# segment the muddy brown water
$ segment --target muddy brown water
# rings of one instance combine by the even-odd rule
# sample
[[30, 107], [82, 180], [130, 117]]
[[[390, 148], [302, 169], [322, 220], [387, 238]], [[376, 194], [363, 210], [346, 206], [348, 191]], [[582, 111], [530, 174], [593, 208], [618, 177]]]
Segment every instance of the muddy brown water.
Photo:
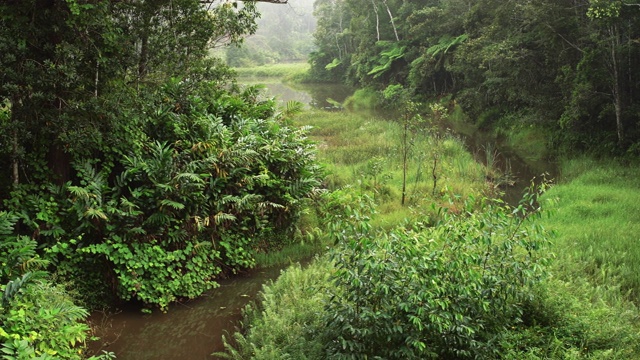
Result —
[[[90, 317], [91, 324], [100, 340], [91, 344], [91, 349], [94, 354], [103, 350], [115, 353], [118, 360], [159, 360], [164, 359], [181, 360], [218, 359], [211, 353], [224, 351], [223, 334], [228, 337], [240, 324], [242, 308], [256, 298], [263, 285], [276, 278], [282, 272], [280, 268], [258, 270], [220, 281], [220, 287], [208, 292], [198, 299], [171, 305], [167, 314], [156, 311], [151, 314], [144, 314], [136, 307], [118, 309], [108, 312], [96, 312]], [[490, 137], [478, 132], [460, 136], [478, 161], [485, 162], [487, 150], [492, 152], [495, 166], [510, 174], [512, 184], [503, 188], [505, 201], [514, 205], [521, 196], [523, 189], [530, 184], [532, 178], [539, 178], [543, 172], [555, 173], [556, 165], [547, 161], [533, 161], [521, 158], [516, 153]], [[325, 84], [310, 84], [290, 86], [277, 82], [264, 81], [269, 97], [273, 96], [282, 104], [294, 99], [314, 108], [337, 111], [336, 102], [343, 102], [353, 91], [345, 86]], [[255, 79], [246, 82], [252, 84], [261, 83]], [[444, 123], [443, 128], [451, 127]]]
[[222, 336], [229, 338], [241, 319], [241, 309], [255, 299], [264, 284], [278, 277], [282, 268], [270, 268], [250, 272], [220, 281], [220, 286], [193, 300], [171, 305], [167, 313], [156, 311], [150, 314], [143, 314], [139, 308], [133, 307], [91, 314], [90, 322], [100, 340], [92, 344], [91, 349], [94, 353], [104, 351], [114, 352], [119, 360], [205, 360], [218, 359], [211, 353], [224, 351]]

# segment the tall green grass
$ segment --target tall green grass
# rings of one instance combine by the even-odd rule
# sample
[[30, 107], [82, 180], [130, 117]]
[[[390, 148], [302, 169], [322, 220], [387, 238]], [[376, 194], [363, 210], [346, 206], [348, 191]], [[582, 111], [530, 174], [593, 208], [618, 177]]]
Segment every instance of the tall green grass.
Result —
[[[449, 201], [453, 198], [458, 198], [462, 201], [470, 196], [485, 194], [490, 191], [485, 181], [485, 172], [482, 166], [475, 161], [465, 148], [461, 140], [451, 135], [445, 135], [437, 140], [429, 135], [427, 130], [419, 131], [413, 141], [408, 161], [407, 182], [407, 193], [408, 201], [405, 206], [401, 206], [402, 172], [402, 125], [393, 119], [384, 119], [362, 112], [339, 112], [309, 111], [298, 116], [295, 120], [297, 124], [313, 126], [310, 135], [318, 144], [319, 160], [326, 165], [327, 175], [325, 183], [331, 190], [346, 186], [351, 186], [370, 196], [376, 201], [380, 215], [376, 219], [376, 224], [390, 229], [405, 220], [410, 220], [428, 213], [434, 204], [442, 205], [445, 203], [455, 211], [458, 205]], [[435, 194], [433, 190], [433, 159], [436, 154], [438, 158], [436, 173], [437, 178]]]
[[564, 180], [569, 182], [554, 187], [546, 194], [545, 199], [550, 202], [553, 214], [543, 224], [557, 233], [556, 248], [559, 257], [556, 265], [558, 274], [568, 279], [576, 277], [585, 277], [596, 286], [618, 286], [627, 299], [640, 305], [640, 201], [640, 168], [618, 164], [614, 161], [595, 161], [584, 158], [567, 162], [563, 167]]
[[279, 80], [277, 81], [289, 81], [294, 82], [303, 80], [310, 67], [308, 63], [290, 63], [270, 64], [258, 66], [238, 68], [234, 68], [239, 78], [274, 78]]
[[611, 160], [603, 161], [582, 158], [567, 161], [563, 164], [560, 184], [551, 188], [542, 198], [542, 206], [547, 208], [549, 216], [540, 220], [541, 225], [555, 233], [550, 251], [556, 253], [556, 258], [550, 265], [551, 277], [541, 287], [538, 303], [540, 307], [533, 312], [538, 314], [537, 322], [554, 330], [552, 334], [539, 327], [537, 332], [528, 331], [520, 334], [529, 345], [538, 341], [537, 348], [512, 352], [514, 359], [566, 358], [575, 359], [640, 359], [640, 246], [640, 168], [621, 164]]
[[278, 359], [324, 359], [323, 342], [319, 340], [323, 327], [321, 314], [330, 294], [326, 288], [332, 285], [329, 279], [331, 275], [329, 262], [325, 259], [319, 259], [304, 269], [298, 264], [291, 267], [282, 273], [276, 282], [265, 286], [261, 294], [261, 303], [248, 306], [245, 310], [245, 322], [252, 324], [246, 333], [237, 332], [229, 339], [224, 339], [228, 353], [215, 354], [223, 358], [236, 359], [273, 360]]

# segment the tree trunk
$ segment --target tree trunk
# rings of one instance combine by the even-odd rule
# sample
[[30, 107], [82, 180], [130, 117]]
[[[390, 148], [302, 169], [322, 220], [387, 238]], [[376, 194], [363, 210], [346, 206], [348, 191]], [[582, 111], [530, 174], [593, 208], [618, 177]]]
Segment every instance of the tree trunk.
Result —
[[19, 170], [18, 147], [18, 133], [15, 127], [12, 131], [12, 182], [15, 187], [20, 184], [19, 177]]
[[379, 22], [379, 16], [377, 7], [374, 1], [375, 0], [371, 0], [373, 7], [376, 19], [376, 25], [377, 41], [380, 41], [380, 37]]
[[623, 107], [620, 81], [619, 58], [618, 52], [620, 43], [619, 31], [617, 25], [613, 25], [609, 28], [610, 42], [611, 70], [613, 79], [612, 90], [616, 121], [616, 128], [618, 143], [621, 148], [624, 144], [624, 132], [622, 120], [622, 113]]
[[395, 35], [396, 41], [399, 41], [399, 37], [392, 14], [386, 0], [383, 0], [383, 2], [389, 15], [391, 24]]
[[65, 183], [70, 180], [71, 170], [71, 158], [69, 154], [63, 149], [58, 145], [52, 144], [49, 149], [47, 156], [47, 161], [49, 169], [51, 170], [55, 177], [53, 180], [56, 184], [61, 186]]
[[408, 145], [409, 147], [408, 140], [408, 126], [409, 128], [408, 120], [406, 120], [404, 125], [403, 138], [403, 173], [402, 188], [402, 192], [401, 205], [405, 205], [406, 195], [406, 178], [407, 168], [408, 150], [409, 152]]

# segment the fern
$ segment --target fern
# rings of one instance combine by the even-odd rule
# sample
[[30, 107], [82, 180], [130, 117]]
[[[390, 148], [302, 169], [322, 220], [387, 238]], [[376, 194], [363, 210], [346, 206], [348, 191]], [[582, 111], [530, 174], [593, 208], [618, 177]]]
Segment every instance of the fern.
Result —
[[139, 206], [131, 201], [124, 197], [120, 197], [120, 205], [123, 207], [127, 214], [134, 216], [140, 215], [142, 212], [138, 210]]
[[213, 216], [214, 224], [219, 225], [226, 221], [232, 222], [236, 220], [235, 216], [231, 214], [220, 212], [219, 213]]
[[313, 190], [314, 188], [319, 186], [320, 184], [318, 180], [314, 178], [301, 178], [303, 179], [298, 179], [292, 182], [289, 186], [289, 194], [296, 199], [301, 198], [305, 196]]
[[434, 57], [441, 53], [445, 54], [452, 48], [460, 44], [468, 39], [468, 34], [463, 34], [459, 36], [454, 38], [448, 35], [442, 36], [437, 44], [432, 46], [426, 50], [426, 53]]
[[88, 200], [92, 197], [88, 190], [88, 189], [82, 187], [76, 186], [69, 186], [67, 189], [72, 195], [80, 199], [84, 200]]
[[380, 53], [380, 58], [378, 59], [379, 65], [374, 67], [374, 68], [366, 74], [373, 75], [375, 79], [380, 76], [390, 69], [393, 62], [398, 59], [404, 57], [406, 46], [400, 46], [396, 43], [389, 44], [391, 45], [384, 44], [384, 46], [388, 46], [388, 48]]
[[193, 247], [194, 252], [200, 254], [204, 253], [204, 252], [209, 250], [212, 246], [212, 243], [208, 241], [203, 241], [195, 244]]
[[293, 100], [289, 100], [291, 101], [288, 101], [285, 108], [283, 112], [283, 116], [286, 118], [290, 118], [300, 113], [304, 110], [305, 105], [301, 102]]
[[144, 221], [143, 225], [149, 225], [155, 227], [160, 227], [164, 226], [169, 225], [172, 219], [172, 218], [163, 213], [159, 212], [155, 212]]
[[176, 210], [181, 210], [185, 208], [185, 205], [181, 203], [166, 199], [164, 199], [160, 201], [161, 206], [168, 206]]
[[13, 233], [14, 225], [18, 220], [19, 218], [18, 216], [12, 213], [1, 211], [0, 214], [0, 235], [9, 235]]
[[326, 65], [325, 68], [327, 70], [331, 70], [337, 67], [342, 64], [342, 61], [336, 58], [334, 58], [332, 62]]
[[89, 208], [84, 212], [83, 216], [86, 218], [93, 219], [101, 219], [107, 221], [108, 221], [108, 218], [106, 214], [100, 209]]
[[283, 205], [268, 201], [263, 201], [265, 202], [261, 202], [257, 203], [257, 208], [260, 210], [266, 210], [267, 208], [276, 209], [283, 209], [286, 207]]

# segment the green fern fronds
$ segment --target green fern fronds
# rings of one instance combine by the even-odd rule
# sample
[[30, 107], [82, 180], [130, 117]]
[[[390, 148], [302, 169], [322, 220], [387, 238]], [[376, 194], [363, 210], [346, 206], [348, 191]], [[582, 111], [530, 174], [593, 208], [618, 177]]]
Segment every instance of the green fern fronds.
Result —
[[2, 303], [5, 308], [9, 305], [10, 302], [17, 293], [30, 282], [33, 277], [34, 279], [34, 273], [30, 272], [27, 272], [20, 277], [14, 280], [8, 282], [6, 286], [5, 285], [5, 290], [2, 297]]
[[213, 216], [214, 223], [217, 225], [223, 224], [221, 223], [228, 221], [232, 222], [236, 220], [235, 216], [231, 214], [220, 212], [219, 213]]
[[181, 203], [174, 201], [166, 199], [164, 199], [160, 201], [161, 207], [164, 206], [168, 206], [176, 210], [181, 210], [185, 208], [185, 205]]
[[107, 221], [108, 219], [107, 215], [100, 209], [89, 208], [84, 212], [83, 216], [86, 218], [93, 219], [101, 219]]
[[4, 211], [0, 211], [0, 235], [9, 235], [13, 233], [14, 225], [18, 220], [19, 218], [17, 215]]

